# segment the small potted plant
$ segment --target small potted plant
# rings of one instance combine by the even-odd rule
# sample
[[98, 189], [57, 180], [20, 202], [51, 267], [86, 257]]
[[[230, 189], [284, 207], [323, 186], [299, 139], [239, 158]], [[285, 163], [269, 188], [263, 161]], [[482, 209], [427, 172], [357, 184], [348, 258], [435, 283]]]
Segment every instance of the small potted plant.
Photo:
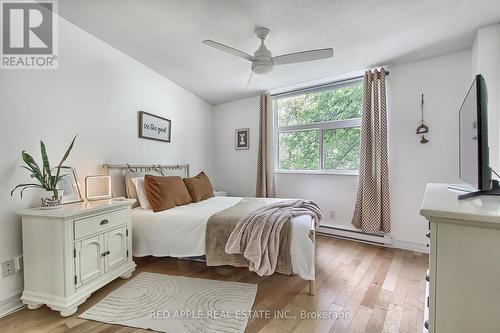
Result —
[[72, 150], [76, 137], [75, 136], [57, 167], [51, 169], [44, 142], [40, 140], [40, 146], [42, 162], [42, 167], [41, 169], [32, 156], [26, 152], [22, 150], [22, 158], [25, 164], [22, 167], [30, 172], [30, 177], [38, 182], [18, 184], [11, 192], [11, 197], [18, 188], [22, 199], [23, 191], [29, 188], [37, 188], [41, 189], [41, 209], [51, 209], [60, 208], [62, 205], [63, 190], [58, 188], [59, 181], [65, 176], [61, 174], [61, 169], [70, 168], [63, 165]]

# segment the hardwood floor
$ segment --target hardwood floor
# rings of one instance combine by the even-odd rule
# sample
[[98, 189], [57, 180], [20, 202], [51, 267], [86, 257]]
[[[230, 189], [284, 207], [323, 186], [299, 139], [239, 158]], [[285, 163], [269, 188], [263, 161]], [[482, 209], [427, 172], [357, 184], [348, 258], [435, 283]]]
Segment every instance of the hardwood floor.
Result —
[[[297, 277], [291, 277], [278, 274], [268, 277], [260, 277], [246, 269], [228, 267], [208, 268], [202, 263], [166, 258], [136, 258], [138, 268], [134, 275], [144, 271], [158, 273], [212, 279], [253, 283], [258, 283], [258, 291], [254, 305], [254, 310], [281, 310], [290, 312], [280, 312], [296, 315], [298, 319], [254, 318], [249, 321], [246, 332], [422, 332], [425, 285], [424, 277], [427, 268], [428, 256], [418, 253], [375, 246], [321, 236], [317, 236], [317, 255], [316, 296], [307, 295], [308, 283]], [[24, 309], [0, 320], [0, 332], [48, 332], [52, 333], [67, 332], [152, 332], [115, 325], [110, 325], [81, 319], [77, 316], [90, 307], [126, 281], [117, 279], [91, 296], [79, 309], [75, 315], [65, 318], [45, 306], [37, 310]], [[318, 319], [300, 319], [302, 310], [310, 317], [321, 315], [326, 318]], [[335, 318], [335, 314], [344, 314], [344, 318]]]

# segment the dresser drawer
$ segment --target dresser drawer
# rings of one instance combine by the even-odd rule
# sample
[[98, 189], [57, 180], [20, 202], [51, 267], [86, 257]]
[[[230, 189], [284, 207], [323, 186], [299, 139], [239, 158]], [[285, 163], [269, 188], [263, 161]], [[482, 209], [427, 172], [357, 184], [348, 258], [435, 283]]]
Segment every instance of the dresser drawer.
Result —
[[127, 223], [128, 219], [128, 210], [121, 210], [77, 220], [74, 221], [74, 227], [75, 239], [78, 239], [98, 233]]

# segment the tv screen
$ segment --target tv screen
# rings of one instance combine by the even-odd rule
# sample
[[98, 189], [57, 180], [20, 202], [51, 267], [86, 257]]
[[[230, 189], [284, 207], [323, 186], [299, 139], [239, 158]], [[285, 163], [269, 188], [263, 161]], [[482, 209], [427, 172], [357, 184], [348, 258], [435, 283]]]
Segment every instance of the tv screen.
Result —
[[491, 172], [489, 166], [487, 131], [486, 85], [482, 76], [477, 75], [467, 94], [459, 112], [460, 120], [459, 129], [460, 133], [459, 156], [459, 164], [460, 178], [465, 182], [471, 185], [478, 190], [487, 190], [491, 188]]

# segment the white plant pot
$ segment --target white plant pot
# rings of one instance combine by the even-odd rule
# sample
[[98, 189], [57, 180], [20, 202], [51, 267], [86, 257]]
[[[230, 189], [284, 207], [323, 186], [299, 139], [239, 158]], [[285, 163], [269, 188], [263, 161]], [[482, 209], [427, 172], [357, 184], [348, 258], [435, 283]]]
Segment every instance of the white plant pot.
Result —
[[41, 208], [44, 209], [54, 209], [61, 208], [62, 206], [63, 189], [58, 189], [57, 192], [57, 199], [54, 195], [54, 192], [41, 189]]

